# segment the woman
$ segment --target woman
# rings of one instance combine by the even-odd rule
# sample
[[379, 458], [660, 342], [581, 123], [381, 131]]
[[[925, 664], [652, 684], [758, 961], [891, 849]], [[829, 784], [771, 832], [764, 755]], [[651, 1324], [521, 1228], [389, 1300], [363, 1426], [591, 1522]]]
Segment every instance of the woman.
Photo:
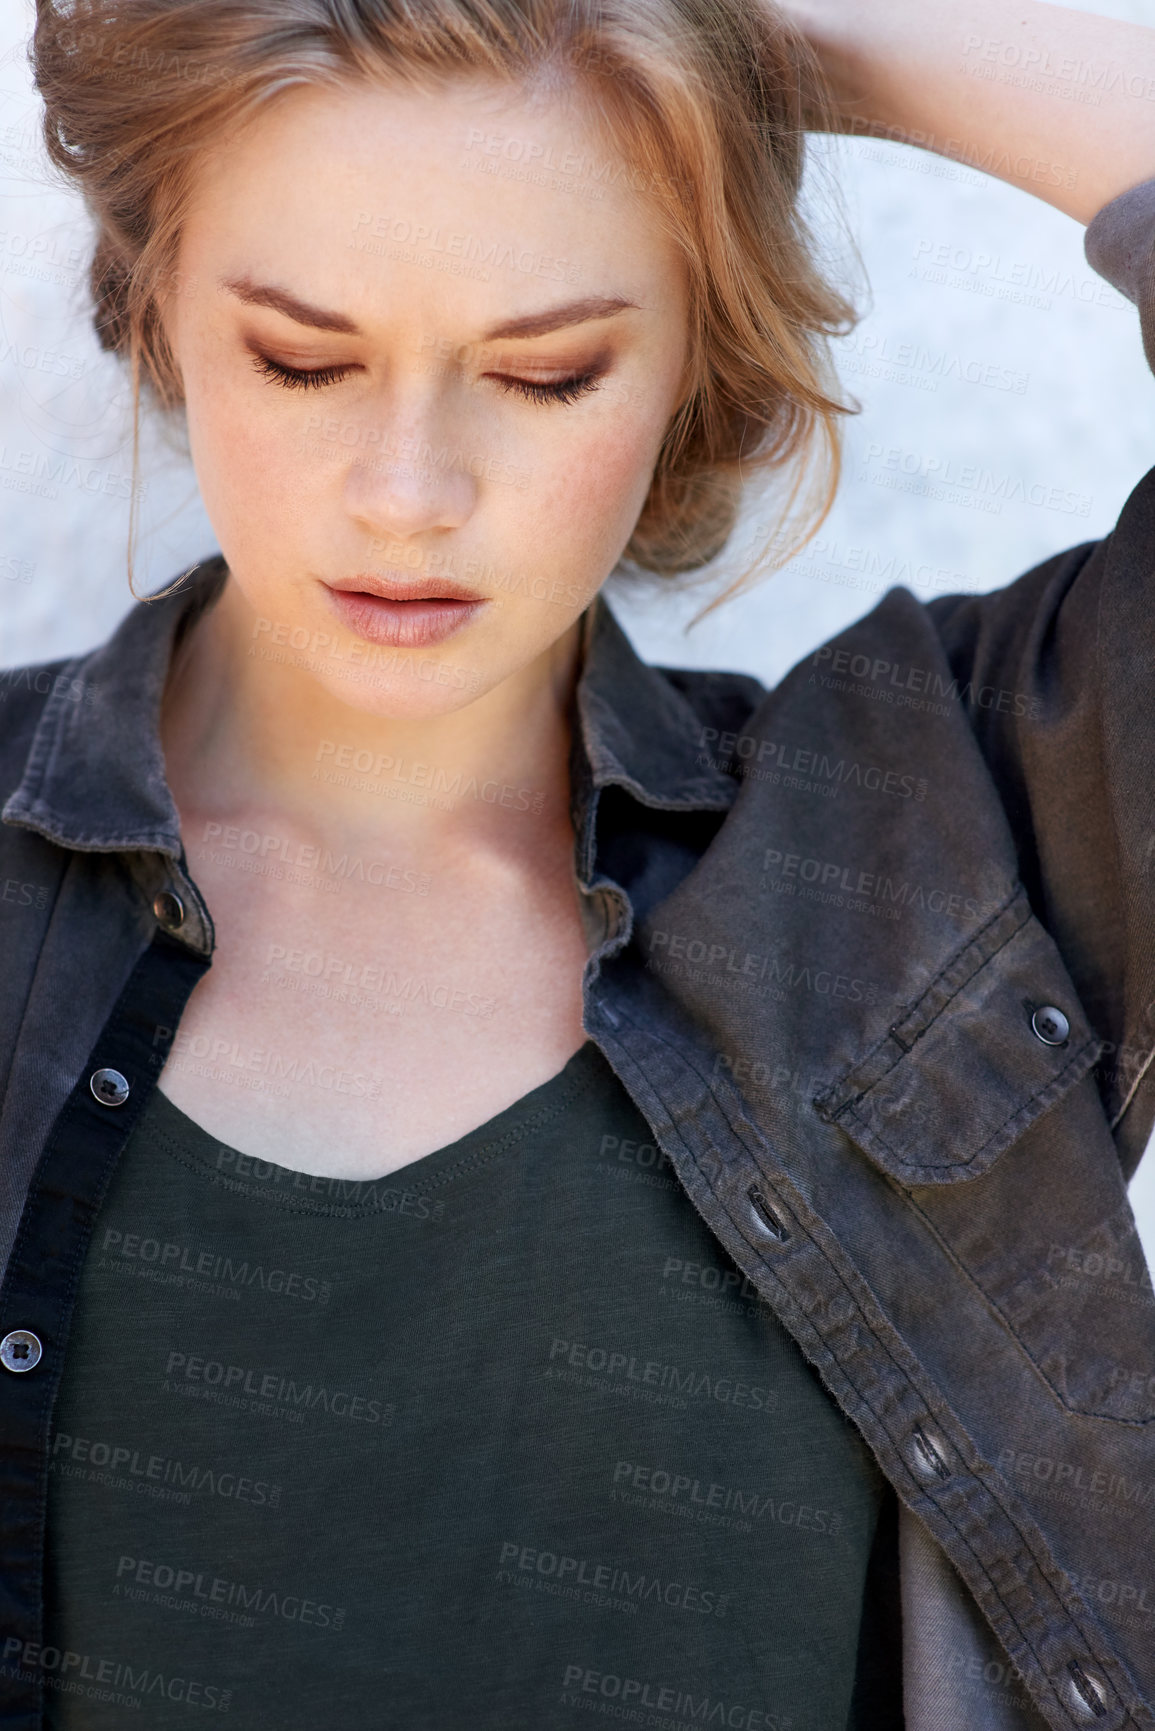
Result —
[[[166, 405], [184, 405], [198, 479], [224, 554], [134, 612], [93, 656], [9, 677], [3, 766], [9, 1076], [4, 1131], [5, 1714], [13, 1726], [169, 1725], [197, 1708], [257, 1725], [566, 1726], [593, 1712], [640, 1723], [762, 1727], [1145, 1724], [1155, 1692], [1146, 1618], [1154, 1367], [1149, 1308], [1115, 1296], [1141, 1261], [1112, 1132], [1132, 1165], [1150, 1122], [1141, 1083], [1147, 957], [1134, 737], [1120, 731], [1149, 525], [1141, 486], [1108, 544], [1062, 556], [998, 595], [920, 605], [900, 590], [767, 695], [747, 677], [663, 672], [640, 664], [597, 595], [622, 556], [656, 572], [694, 568], [725, 542], [744, 473], [782, 468], [820, 511], [834, 468], [806, 494], [805, 458], [836, 426], [821, 340], [848, 312], [815, 271], [796, 209], [800, 116], [826, 121], [804, 42], [770, 10], [348, 5], [338, 0], [97, 0], [76, 10], [41, 1], [35, 52], [51, 147], [97, 215], [97, 327]], [[832, 12], [802, 19], [848, 118], [872, 131], [933, 118], [944, 148], [1007, 128], [1011, 175], [1029, 155], [1078, 160], [1067, 203], [1120, 283], [1155, 231], [1147, 190], [1155, 142], [1122, 101], [1090, 113], [1016, 93], [1013, 111], [953, 57], [994, 15], [945, 10], [900, 41]], [[1152, 35], [1030, 6], [1021, 29], [1061, 60], [1110, 51], [1155, 77]], [[1119, 1582], [1128, 1616], [1103, 1617], [1101, 1580]], [[1104, 1038], [1120, 1060], [1096, 1087]]]

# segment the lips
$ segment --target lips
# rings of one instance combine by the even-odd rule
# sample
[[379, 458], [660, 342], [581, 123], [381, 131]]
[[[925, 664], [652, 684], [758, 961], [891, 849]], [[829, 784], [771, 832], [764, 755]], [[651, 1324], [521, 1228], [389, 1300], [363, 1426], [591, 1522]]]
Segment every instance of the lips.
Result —
[[476, 602], [481, 599], [474, 591], [437, 574], [417, 575], [382, 573], [365, 573], [346, 579], [329, 580], [327, 584], [329, 588], [343, 593], [366, 594], [397, 602], [411, 602], [441, 600]]
[[415, 649], [442, 642], [459, 630], [486, 604], [477, 594], [435, 575], [397, 578], [376, 573], [324, 584], [333, 607], [348, 629], [367, 641], [396, 648]]

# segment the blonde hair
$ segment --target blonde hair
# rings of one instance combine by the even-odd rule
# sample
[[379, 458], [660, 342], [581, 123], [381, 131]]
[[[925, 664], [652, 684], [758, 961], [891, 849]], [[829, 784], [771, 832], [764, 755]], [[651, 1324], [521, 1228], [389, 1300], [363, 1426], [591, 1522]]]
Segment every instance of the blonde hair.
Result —
[[759, 563], [763, 571], [783, 564], [819, 527], [833, 502], [840, 466], [839, 417], [849, 409], [834, 393], [827, 339], [854, 321], [850, 302], [824, 278], [799, 203], [806, 126], [828, 115], [815, 63], [798, 34], [765, 0], [39, 0], [32, 55], [50, 158], [81, 191], [97, 227], [89, 279], [99, 342], [130, 359], [136, 408], [143, 382], [166, 410], [181, 403], [180, 382], [159, 312], [162, 287], [171, 281], [198, 154], [285, 89], [389, 77], [422, 88], [455, 77], [489, 77], [524, 85], [569, 76], [588, 94], [629, 178], [658, 208], [685, 261], [690, 287], [691, 387], [666, 432], [648, 494], [623, 557], [629, 565], [663, 576], [695, 570], [721, 552], [734, 526], [745, 481], [780, 470], [791, 476], [786, 499]]

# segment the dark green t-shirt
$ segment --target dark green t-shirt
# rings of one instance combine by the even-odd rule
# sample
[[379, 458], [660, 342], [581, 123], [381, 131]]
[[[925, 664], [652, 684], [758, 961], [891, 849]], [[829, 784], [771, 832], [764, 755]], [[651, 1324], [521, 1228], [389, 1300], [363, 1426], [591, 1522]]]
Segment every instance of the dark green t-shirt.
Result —
[[820, 1731], [898, 1725], [892, 1498], [871, 1457], [789, 1337], [701, 1221], [604, 1058], [588, 1043], [559, 1074], [470, 1135], [375, 1182], [301, 1175], [219, 1144], [156, 1090], [126, 1147], [87, 1253], [54, 1421], [49, 1488], [46, 1641], [63, 1655], [49, 1679], [48, 1724], [77, 1731], [214, 1723], [220, 1715], [269, 1731], [468, 1731], [589, 1727], [591, 1715], [673, 1731], [713, 1725], [747, 1731]]

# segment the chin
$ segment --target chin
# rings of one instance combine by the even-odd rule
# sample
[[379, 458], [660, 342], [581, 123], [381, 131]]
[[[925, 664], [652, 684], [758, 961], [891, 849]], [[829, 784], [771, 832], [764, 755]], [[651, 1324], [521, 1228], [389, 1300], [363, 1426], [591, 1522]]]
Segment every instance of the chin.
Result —
[[386, 720], [429, 720], [456, 712], [480, 696], [490, 686], [475, 669], [456, 665], [413, 653], [409, 670], [388, 670], [368, 664], [349, 667], [344, 673], [326, 670], [319, 680], [327, 691], [351, 709]]

